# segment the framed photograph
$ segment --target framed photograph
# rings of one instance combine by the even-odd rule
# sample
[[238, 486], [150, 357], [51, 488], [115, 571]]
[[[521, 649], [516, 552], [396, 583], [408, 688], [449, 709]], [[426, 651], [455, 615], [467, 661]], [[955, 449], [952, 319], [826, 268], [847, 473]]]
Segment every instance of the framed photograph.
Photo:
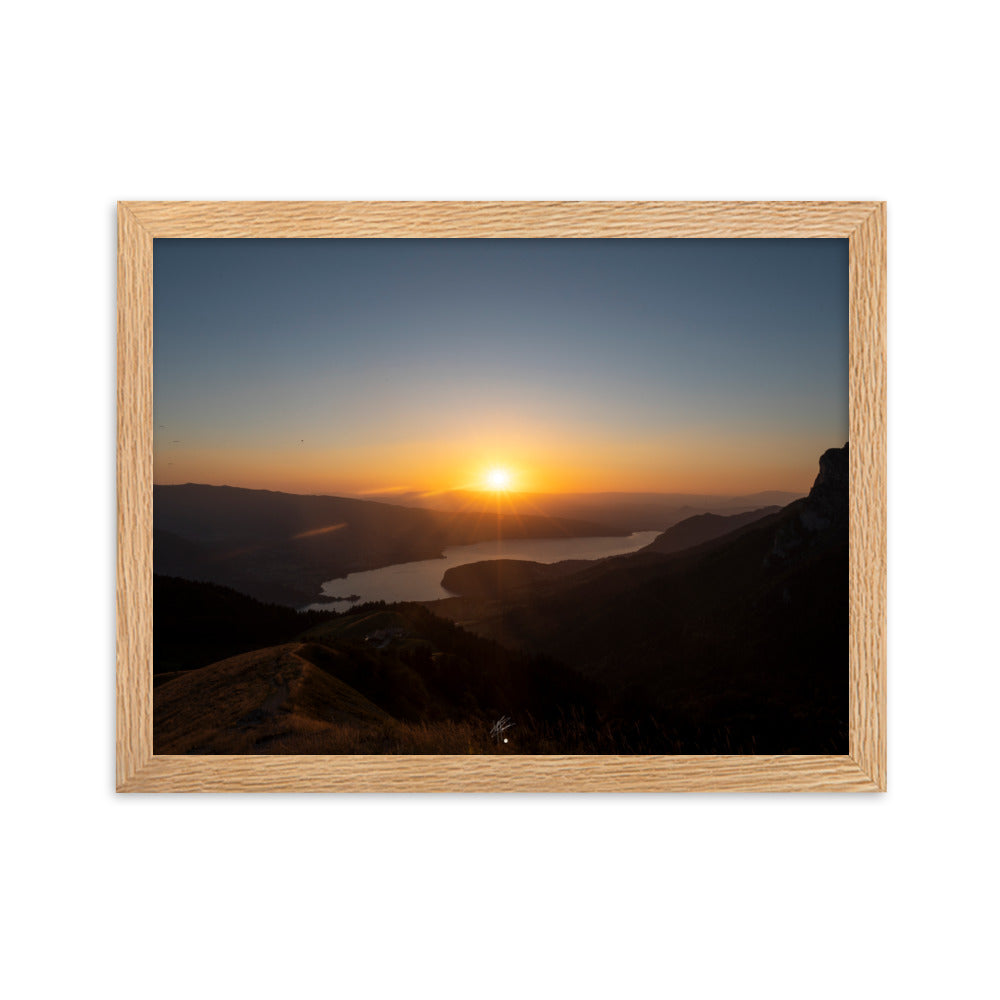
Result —
[[859, 791], [886, 789], [885, 474], [886, 211], [884, 203], [124, 202], [118, 205], [118, 460], [117, 787], [119, 791]]

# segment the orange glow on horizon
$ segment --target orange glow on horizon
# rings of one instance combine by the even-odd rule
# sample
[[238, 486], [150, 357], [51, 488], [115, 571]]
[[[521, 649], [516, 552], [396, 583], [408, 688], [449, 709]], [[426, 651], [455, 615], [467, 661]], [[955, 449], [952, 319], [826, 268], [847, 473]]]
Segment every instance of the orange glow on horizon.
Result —
[[157, 240], [153, 446], [154, 480], [159, 485], [197, 483], [301, 494], [353, 497], [414, 506], [457, 504], [454, 494], [491, 511], [514, 498], [525, 510], [540, 496], [605, 493], [740, 496], [771, 490], [804, 493], [814, 481], [822, 453], [848, 437], [849, 259], [847, 240], [504, 239], [492, 240]]
[[436, 494], [458, 491], [488, 494], [632, 493], [749, 494], [766, 490], [808, 491], [815, 477], [820, 453], [843, 442], [804, 440], [791, 452], [775, 453], [762, 442], [630, 442], [614, 448], [609, 443], [594, 442], [573, 448], [546, 447], [550, 442], [515, 442], [519, 459], [515, 464], [498, 455], [492, 459], [474, 458], [462, 447], [428, 441], [428, 448], [386, 447], [376, 448], [252, 449], [213, 447], [156, 448], [153, 479], [157, 484], [201, 483], [305, 494], [348, 495], [405, 501], [406, 494], [418, 494], [424, 501]]
[[502, 431], [488, 424], [451, 428], [434, 436], [404, 435], [389, 440], [354, 437], [335, 432], [306, 442], [278, 440], [242, 441], [184, 433], [182, 441], [157, 440], [154, 452], [154, 481], [160, 484], [198, 483], [306, 494], [372, 497], [405, 504], [407, 494], [418, 494], [425, 503], [435, 494], [459, 491], [485, 494], [656, 493], [743, 495], [767, 490], [808, 491], [817, 473], [819, 456], [828, 448], [844, 444], [810, 427], [799, 428], [776, 448], [773, 437], [747, 429], [738, 433], [712, 428], [624, 436], [610, 428], [535, 423], [514, 417]]

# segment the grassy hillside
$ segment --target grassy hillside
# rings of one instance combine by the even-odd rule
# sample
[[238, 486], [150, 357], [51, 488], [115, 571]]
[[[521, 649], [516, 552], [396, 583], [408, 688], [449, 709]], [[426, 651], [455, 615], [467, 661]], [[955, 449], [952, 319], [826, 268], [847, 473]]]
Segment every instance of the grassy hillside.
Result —
[[243, 654], [181, 675], [156, 688], [154, 698], [154, 751], [159, 754], [260, 752], [275, 738], [301, 737], [324, 730], [331, 723], [380, 724], [388, 719], [387, 714], [341, 681], [314, 666], [303, 654], [303, 645], [287, 644]]
[[[596, 724], [594, 706], [604, 700], [598, 686], [550, 659], [507, 650], [415, 605], [375, 605], [341, 615], [314, 616], [309, 628], [283, 636], [280, 644], [250, 651], [195, 669], [167, 674], [154, 690], [154, 741], [159, 753], [372, 752], [486, 752], [508, 746], [489, 738], [491, 724], [505, 715], [516, 718], [522, 747], [530, 730], [540, 752], [557, 752], [565, 743], [554, 742], [554, 732], [576, 730], [581, 741]], [[219, 587], [186, 583], [187, 601], [194, 601], [201, 590], [212, 607], [217, 605]], [[288, 630], [307, 623], [307, 616], [290, 615]], [[358, 746], [382, 747], [363, 752]]]

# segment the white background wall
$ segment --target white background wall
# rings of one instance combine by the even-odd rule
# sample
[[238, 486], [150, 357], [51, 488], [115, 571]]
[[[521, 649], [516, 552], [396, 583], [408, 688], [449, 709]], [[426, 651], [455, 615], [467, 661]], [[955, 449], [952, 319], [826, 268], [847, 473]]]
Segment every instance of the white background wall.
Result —
[[[563, 996], [795, 997], [980, 996], [995, 986], [997, 655], [992, 622], [996, 601], [996, 64], [988, 4], [613, 4], [180, 3], [17, 4], [4, 13], [2, 382], [4, 460], [2, 720], [5, 956], [0, 971], [12, 997]], [[890, 788], [886, 796], [484, 797], [115, 796], [113, 790], [114, 328], [114, 200], [141, 198], [389, 198], [886, 198], [890, 216]]]

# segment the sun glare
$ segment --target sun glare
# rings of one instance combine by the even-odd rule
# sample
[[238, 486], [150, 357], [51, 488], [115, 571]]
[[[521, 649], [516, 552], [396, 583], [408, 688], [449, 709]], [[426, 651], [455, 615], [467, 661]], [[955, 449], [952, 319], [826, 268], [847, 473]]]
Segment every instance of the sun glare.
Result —
[[498, 491], [506, 489], [510, 484], [510, 474], [506, 469], [494, 468], [487, 473], [486, 482], [490, 488]]

